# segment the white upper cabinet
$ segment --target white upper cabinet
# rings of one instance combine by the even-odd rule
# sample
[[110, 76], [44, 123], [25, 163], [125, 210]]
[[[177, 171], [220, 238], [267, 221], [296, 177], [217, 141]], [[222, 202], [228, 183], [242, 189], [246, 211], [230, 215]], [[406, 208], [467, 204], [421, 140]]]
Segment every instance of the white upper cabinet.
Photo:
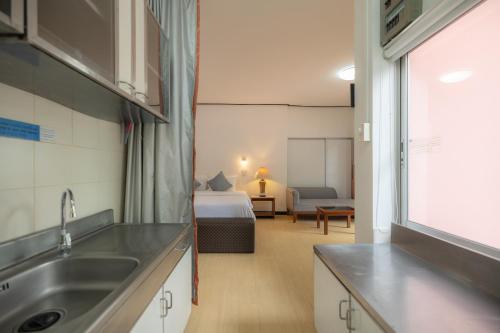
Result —
[[[161, 98], [162, 90], [164, 84], [161, 73], [161, 67], [160, 56], [162, 39], [166, 40], [163, 35], [160, 27], [155, 17], [149, 9], [146, 14], [147, 52], [146, 50], [147, 56], [147, 70], [146, 74], [147, 80], [147, 104], [149, 105], [159, 113], [165, 114], [165, 111], [163, 103], [164, 99]], [[164, 56], [164, 61], [168, 63], [169, 59], [167, 55]]]
[[134, 37], [135, 44], [135, 69], [136, 73], [135, 92], [135, 97], [146, 103], [148, 98], [147, 95], [147, 80], [146, 76], [147, 62], [147, 41], [146, 18], [147, 13], [149, 10], [147, 7], [146, 1], [142, 0], [135, 0], [135, 39]]
[[0, 0], [0, 33], [17, 34], [24, 34], [24, 1], [18, 0]]
[[118, 78], [117, 83], [120, 88], [135, 97], [142, 102], [147, 104], [159, 114], [164, 114], [163, 101], [161, 94], [163, 83], [161, 72], [160, 52], [162, 35], [161, 28], [157, 19], [148, 6], [146, 0], [120, 0], [117, 4], [117, 14], [118, 37], [117, 46], [118, 51], [117, 58], [117, 74]]
[[102, 79], [114, 84], [115, 80], [115, 0], [89, 0], [85, 1], [79, 0], [30, 0], [26, 2], [28, 7], [28, 37], [30, 41], [60, 59], [79, 69], [83, 72]]
[[135, 91], [135, 54], [134, 50], [135, 30], [135, 25], [134, 14], [136, 7], [133, 0], [121, 0], [116, 2], [116, 25], [117, 29], [116, 50], [117, 48], [116, 60], [117, 64], [116, 69], [116, 83], [119, 88], [131, 95], [133, 95]]

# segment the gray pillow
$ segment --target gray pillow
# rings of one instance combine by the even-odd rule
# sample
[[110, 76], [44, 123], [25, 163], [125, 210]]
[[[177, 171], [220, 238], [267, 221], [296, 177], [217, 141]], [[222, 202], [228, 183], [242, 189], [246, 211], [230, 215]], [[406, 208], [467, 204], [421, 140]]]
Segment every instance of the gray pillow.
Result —
[[195, 179], [193, 185], [193, 186], [195, 190], [199, 189], [202, 184], [202, 183], [197, 180], [198, 179]]
[[233, 186], [232, 185], [227, 179], [224, 175], [222, 171], [221, 171], [213, 178], [206, 182], [212, 190], [215, 191], [225, 191], [231, 188]]

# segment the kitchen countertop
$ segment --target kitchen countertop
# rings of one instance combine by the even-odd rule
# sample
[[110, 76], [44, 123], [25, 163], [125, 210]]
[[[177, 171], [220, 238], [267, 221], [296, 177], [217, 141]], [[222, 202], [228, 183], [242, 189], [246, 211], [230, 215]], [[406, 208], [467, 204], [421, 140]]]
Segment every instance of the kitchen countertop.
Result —
[[477, 333], [500, 332], [500, 299], [491, 296], [441, 271], [434, 266], [392, 244], [354, 244], [352, 245], [315, 245], [314, 250], [319, 257], [373, 318], [386, 332], [409, 333], [466, 332]]
[[[173, 269], [192, 242], [192, 230], [190, 224], [111, 224], [74, 241], [69, 260], [81, 258], [134, 258], [137, 262], [137, 266], [120, 285], [89, 311], [77, 318], [60, 322], [49, 329], [52, 332], [126, 332], [130, 330]], [[9, 268], [0, 271], [0, 281], [11, 278], [28, 270], [54, 260], [62, 260], [58, 257], [57, 250], [53, 249]], [[8, 317], [4, 318], [2, 313], [0, 324], [0, 331], [4, 330], [7, 326], [16, 324]], [[15, 311], [11, 318], [16, 318]]]

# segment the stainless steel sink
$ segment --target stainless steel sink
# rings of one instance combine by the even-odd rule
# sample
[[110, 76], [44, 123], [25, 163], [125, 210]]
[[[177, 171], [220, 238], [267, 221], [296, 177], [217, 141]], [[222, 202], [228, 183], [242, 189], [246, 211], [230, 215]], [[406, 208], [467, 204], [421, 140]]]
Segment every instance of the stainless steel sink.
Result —
[[132, 257], [104, 256], [99, 257], [71, 256], [66, 258], [57, 257], [57, 258], [41, 260], [28, 266], [22, 264], [3, 273], [0, 277], [0, 332], [32, 332], [41, 331], [45, 332], [56, 331], [64, 326], [71, 327], [71, 321], [79, 321], [125, 281], [139, 264], [138, 260]]
[[112, 210], [107, 210], [67, 224], [67, 231], [72, 237], [71, 251], [64, 252], [58, 251], [58, 245], [61, 239], [61, 228], [55, 227], [29, 234], [0, 244], [0, 333], [24, 332], [63, 333], [91, 333], [126, 332], [130, 330], [160, 286], [161, 281], [149, 277], [161, 267], [163, 274], [169, 274], [181, 254], [176, 246], [192, 238], [190, 224], [114, 224]]

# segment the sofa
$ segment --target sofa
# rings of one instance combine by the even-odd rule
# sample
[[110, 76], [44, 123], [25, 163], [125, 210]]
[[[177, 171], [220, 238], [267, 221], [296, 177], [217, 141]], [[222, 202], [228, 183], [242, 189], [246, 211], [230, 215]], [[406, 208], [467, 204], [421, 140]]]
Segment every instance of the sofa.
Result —
[[354, 207], [354, 200], [349, 198], [339, 198], [335, 189], [331, 187], [289, 187], [287, 190], [287, 210], [289, 214], [293, 215], [293, 222], [295, 223], [299, 215], [316, 215], [316, 206], [345, 206]]

